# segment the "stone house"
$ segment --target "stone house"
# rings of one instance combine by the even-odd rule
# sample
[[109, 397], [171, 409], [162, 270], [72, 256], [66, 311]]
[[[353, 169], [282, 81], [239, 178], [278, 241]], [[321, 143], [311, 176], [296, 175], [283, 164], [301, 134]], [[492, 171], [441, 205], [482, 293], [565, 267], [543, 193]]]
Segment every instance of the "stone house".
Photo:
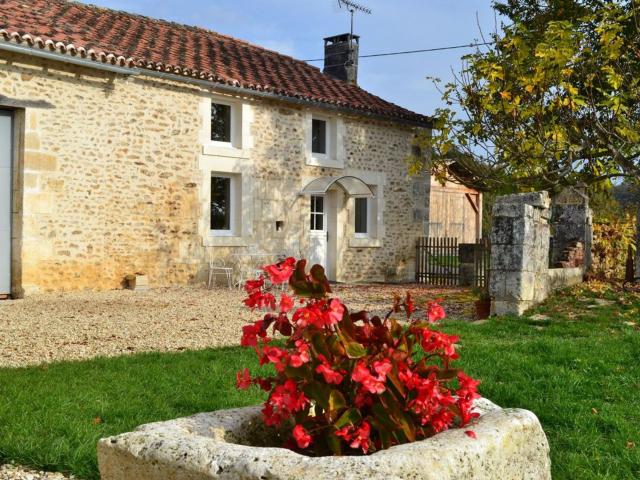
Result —
[[331, 280], [343, 281], [413, 279], [415, 242], [428, 223], [429, 176], [409, 177], [405, 163], [417, 130], [430, 128], [430, 120], [366, 92], [356, 84], [358, 38], [345, 35], [325, 39], [325, 73], [301, 61], [212, 31], [62, 0], [0, 0], [0, 293], [18, 297], [29, 292], [119, 288], [126, 274], [144, 272], [154, 286], [203, 280], [211, 258], [231, 259], [231, 255], [252, 249], [303, 256], [326, 265]]

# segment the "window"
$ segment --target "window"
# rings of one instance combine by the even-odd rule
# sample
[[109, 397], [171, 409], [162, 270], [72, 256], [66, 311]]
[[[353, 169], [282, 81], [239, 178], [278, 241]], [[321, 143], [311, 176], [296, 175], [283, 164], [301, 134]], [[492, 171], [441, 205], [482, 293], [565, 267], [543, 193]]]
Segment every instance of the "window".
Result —
[[216, 234], [225, 235], [231, 235], [234, 228], [234, 216], [235, 201], [234, 197], [235, 193], [234, 182], [232, 176], [212, 175], [211, 180], [210, 230]]
[[355, 198], [355, 234], [358, 236], [367, 236], [369, 233], [369, 203], [367, 198]]
[[312, 119], [312, 153], [316, 153], [325, 155], [327, 152], [327, 122], [324, 120], [316, 119]]
[[211, 102], [211, 140], [214, 141], [227, 143], [231, 143], [232, 140], [231, 127], [232, 120], [231, 115], [232, 106], [228, 105]]
[[305, 121], [305, 129], [306, 142], [305, 161], [307, 165], [343, 169], [346, 153], [344, 144], [345, 132], [344, 122], [341, 118], [318, 115], [307, 113]]
[[323, 196], [311, 196], [310, 223], [310, 230], [316, 231], [320, 231], [324, 230], [324, 197]]

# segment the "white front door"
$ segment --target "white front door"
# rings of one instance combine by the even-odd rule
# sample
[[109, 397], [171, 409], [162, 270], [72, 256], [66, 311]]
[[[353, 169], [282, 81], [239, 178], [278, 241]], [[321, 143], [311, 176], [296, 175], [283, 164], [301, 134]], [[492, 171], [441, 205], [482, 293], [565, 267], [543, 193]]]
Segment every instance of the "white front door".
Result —
[[310, 249], [308, 261], [309, 267], [318, 264], [326, 268], [327, 266], [327, 226], [326, 203], [326, 197], [322, 195], [312, 195], [310, 198], [310, 222], [309, 239]]
[[6, 295], [11, 293], [11, 200], [12, 182], [11, 178], [12, 160], [12, 113], [4, 110], [0, 110], [0, 295]]

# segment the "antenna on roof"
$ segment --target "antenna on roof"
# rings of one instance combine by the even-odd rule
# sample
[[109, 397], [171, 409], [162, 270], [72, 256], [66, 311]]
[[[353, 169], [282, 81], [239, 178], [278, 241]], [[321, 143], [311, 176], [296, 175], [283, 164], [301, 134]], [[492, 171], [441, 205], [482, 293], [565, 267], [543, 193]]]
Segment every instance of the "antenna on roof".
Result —
[[351, 27], [350, 36], [353, 37], [353, 33], [354, 15], [356, 11], [358, 11], [367, 14], [372, 14], [372, 10], [369, 8], [361, 4], [351, 0], [338, 0], [338, 4], [341, 9], [344, 5], [351, 14]]

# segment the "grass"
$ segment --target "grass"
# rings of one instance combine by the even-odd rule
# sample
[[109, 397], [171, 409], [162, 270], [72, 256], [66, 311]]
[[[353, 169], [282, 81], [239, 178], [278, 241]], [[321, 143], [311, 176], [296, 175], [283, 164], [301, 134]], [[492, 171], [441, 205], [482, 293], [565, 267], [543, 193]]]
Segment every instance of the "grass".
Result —
[[[482, 379], [481, 393], [503, 407], [529, 408], [538, 415], [550, 441], [554, 479], [640, 479], [640, 334], [640, 298], [620, 294], [596, 284], [596, 289], [580, 287], [556, 297], [523, 318], [492, 319], [485, 323], [447, 322], [442, 329], [461, 335], [462, 366], [471, 374]], [[173, 354], [150, 354], [77, 362], [67, 362], [38, 367], [0, 370], [0, 462], [12, 461], [43, 469], [70, 472], [86, 479], [98, 478], [94, 446], [98, 438], [131, 430], [139, 424], [168, 419], [199, 412], [258, 403], [261, 398], [259, 391], [239, 392], [235, 390], [233, 374], [240, 365], [252, 365], [256, 369], [252, 352], [244, 349], [228, 348]], [[593, 302], [594, 297], [604, 298], [613, 303], [600, 305]]]

